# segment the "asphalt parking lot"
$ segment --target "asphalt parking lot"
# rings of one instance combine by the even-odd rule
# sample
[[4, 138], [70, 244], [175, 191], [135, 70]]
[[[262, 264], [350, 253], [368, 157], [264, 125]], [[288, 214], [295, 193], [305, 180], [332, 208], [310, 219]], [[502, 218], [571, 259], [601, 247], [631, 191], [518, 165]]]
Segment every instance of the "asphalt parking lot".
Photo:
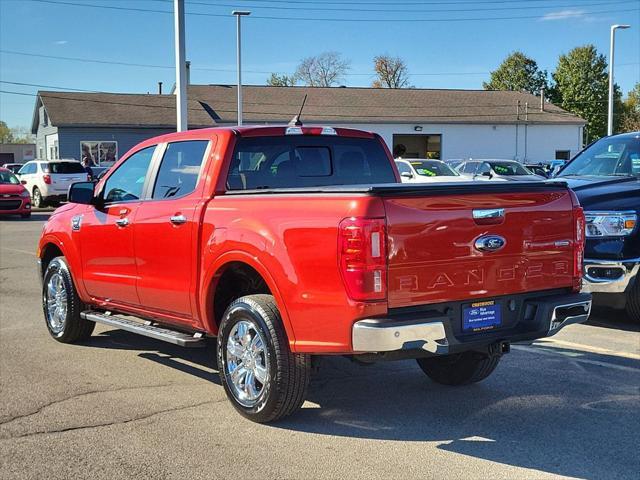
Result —
[[640, 329], [615, 310], [598, 309], [588, 324], [571, 326], [552, 339], [529, 347], [517, 346], [503, 360], [494, 375], [481, 384], [451, 389], [430, 382], [413, 361], [361, 366], [342, 358], [325, 358], [313, 380], [306, 404], [300, 414], [273, 425], [256, 425], [240, 417], [226, 400], [216, 374], [213, 349], [187, 350], [99, 325], [90, 341], [82, 345], [62, 345], [49, 338], [41, 312], [39, 286], [34, 266], [36, 242], [47, 213], [35, 211], [30, 221], [0, 217], [0, 478], [23, 478], [381, 478], [638, 478], [640, 417]]

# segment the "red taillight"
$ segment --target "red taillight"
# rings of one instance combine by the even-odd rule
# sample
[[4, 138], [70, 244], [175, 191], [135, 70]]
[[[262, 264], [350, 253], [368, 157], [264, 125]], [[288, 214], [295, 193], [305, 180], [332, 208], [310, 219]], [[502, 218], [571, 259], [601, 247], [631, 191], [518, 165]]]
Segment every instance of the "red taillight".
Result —
[[585, 224], [586, 224], [584, 212], [581, 207], [578, 206], [573, 208], [573, 216], [575, 224], [574, 262], [573, 277], [573, 292], [580, 292], [582, 286], [585, 240]]
[[353, 217], [342, 220], [339, 225], [338, 247], [339, 251], [339, 266], [346, 289], [350, 298], [357, 301], [382, 300], [386, 298], [387, 282], [387, 263], [386, 230], [384, 218], [369, 218]]
[[50, 175], [46, 174], [42, 176], [45, 184], [52, 184]]

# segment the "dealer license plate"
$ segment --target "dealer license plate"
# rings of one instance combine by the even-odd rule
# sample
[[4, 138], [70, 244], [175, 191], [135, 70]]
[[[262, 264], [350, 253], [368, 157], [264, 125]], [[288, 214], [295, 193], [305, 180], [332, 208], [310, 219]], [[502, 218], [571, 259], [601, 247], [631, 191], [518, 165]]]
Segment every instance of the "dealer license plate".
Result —
[[471, 304], [471, 306], [463, 309], [463, 331], [473, 331], [475, 332], [494, 329], [502, 324], [501, 312], [501, 305], [494, 301], [483, 301]]

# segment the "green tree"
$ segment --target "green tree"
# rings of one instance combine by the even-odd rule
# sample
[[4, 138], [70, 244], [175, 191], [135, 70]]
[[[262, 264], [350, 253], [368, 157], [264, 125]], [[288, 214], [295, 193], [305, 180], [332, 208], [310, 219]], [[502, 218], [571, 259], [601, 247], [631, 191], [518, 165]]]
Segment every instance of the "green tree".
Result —
[[628, 94], [623, 103], [623, 111], [620, 131], [625, 132], [640, 131], [640, 82], [638, 82]]
[[540, 69], [535, 61], [521, 52], [517, 51], [510, 54], [501, 64], [497, 69], [491, 72], [490, 82], [483, 82], [484, 89], [489, 90], [498, 90], [527, 91], [535, 95], [539, 95], [542, 88], [547, 88], [547, 72]]
[[7, 125], [4, 121], [0, 121], [0, 143], [13, 143], [13, 135], [11, 131]]
[[272, 86], [295, 86], [297, 82], [297, 77], [294, 75], [289, 76], [285, 74], [280, 75], [276, 73], [272, 73], [270, 77], [267, 80], [267, 85]]
[[[568, 53], [560, 56], [556, 70], [552, 75], [554, 83], [550, 92], [550, 97], [553, 103], [581, 117], [587, 121], [586, 130], [587, 137], [585, 141], [589, 142], [606, 135], [607, 129], [608, 83], [607, 61], [604, 55], [598, 53], [594, 45], [587, 45], [575, 48]], [[616, 86], [614, 96], [614, 108], [618, 115], [614, 116], [614, 129], [620, 125], [622, 108], [620, 89]]]

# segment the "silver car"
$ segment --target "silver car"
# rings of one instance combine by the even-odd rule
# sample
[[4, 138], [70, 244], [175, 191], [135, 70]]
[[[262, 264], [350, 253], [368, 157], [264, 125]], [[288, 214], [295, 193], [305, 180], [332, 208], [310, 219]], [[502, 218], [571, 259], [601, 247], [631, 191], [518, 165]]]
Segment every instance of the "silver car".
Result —
[[509, 160], [488, 159], [474, 160], [471, 159], [463, 162], [455, 169], [462, 175], [470, 179], [477, 180], [508, 181], [542, 181], [546, 179], [533, 173], [517, 161]]

